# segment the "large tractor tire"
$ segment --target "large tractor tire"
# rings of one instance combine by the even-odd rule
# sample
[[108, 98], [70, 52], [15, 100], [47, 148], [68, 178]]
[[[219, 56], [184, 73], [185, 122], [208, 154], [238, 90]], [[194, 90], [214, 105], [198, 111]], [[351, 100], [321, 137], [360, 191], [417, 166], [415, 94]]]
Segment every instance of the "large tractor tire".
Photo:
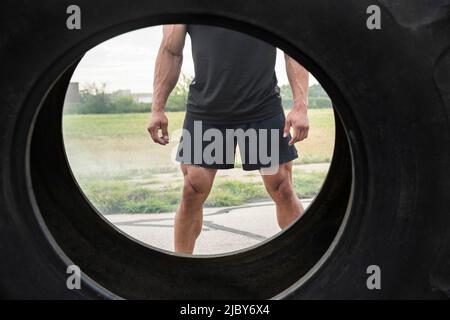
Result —
[[[448, 1], [376, 0], [311, 1], [289, 0], [231, 0], [223, 1], [197, 0], [75, 1], [81, 10], [81, 29], [69, 30], [66, 26], [68, 1], [53, 0], [37, 1], [13, 0], [0, 3], [0, 253], [0, 297], [10, 298], [111, 299], [347, 299], [448, 298], [450, 294], [450, 14]], [[206, 257], [187, 257], [171, 254], [140, 244], [113, 228], [93, 208], [78, 187], [67, 161], [62, 138], [62, 108], [66, 89], [77, 63], [86, 51], [111, 37], [140, 28], [167, 23], [200, 23], [217, 25], [243, 31], [277, 45], [308, 68], [324, 86], [335, 104], [337, 130], [335, 151], [330, 171], [320, 193], [302, 219], [278, 236], [256, 247], [234, 254]], [[82, 272], [81, 290], [70, 290], [66, 285], [68, 265], [78, 265]], [[377, 5], [381, 10], [381, 30], [367, 28], [367, 7]], [[369, 290], [367, 281], [371, 264], [380, 267], [381, 289]]]

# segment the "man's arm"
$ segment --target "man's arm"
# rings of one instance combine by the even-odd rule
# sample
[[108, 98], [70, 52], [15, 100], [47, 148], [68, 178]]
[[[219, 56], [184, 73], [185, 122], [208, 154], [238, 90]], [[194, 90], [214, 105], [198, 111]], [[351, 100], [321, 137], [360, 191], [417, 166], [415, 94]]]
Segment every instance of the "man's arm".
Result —
[[286, 122], [284, 130], [284, 137], [288, 136], [291, 126], [294, 130], [293, 135], [289, 143], [291, 145], [292, 145], [307, 138], [309, 129], [309, 123], [307, 114], [308, 102], [309, 72], [296, 61], [286, 54], [285, 53], [286, 71], [293, 95], [294, 101], [293, 108], [286, 118]]
[[[170, 94], [175, 87], [178, 81], [180, 75], [183, 58], [183, 51], [186, 35], [186, 25], [165, 25], [163, 28], [163, 37], [156, 61], [154, 79], [154, 84], [151, 119], [148, 126], [148, 130], [154, 142], [163, 145], [169, 144], [168, 125], [168, 120], [164, 112], [164, 109]], [[161, 130], [162, 136], [159, 135], [159, 130]]]

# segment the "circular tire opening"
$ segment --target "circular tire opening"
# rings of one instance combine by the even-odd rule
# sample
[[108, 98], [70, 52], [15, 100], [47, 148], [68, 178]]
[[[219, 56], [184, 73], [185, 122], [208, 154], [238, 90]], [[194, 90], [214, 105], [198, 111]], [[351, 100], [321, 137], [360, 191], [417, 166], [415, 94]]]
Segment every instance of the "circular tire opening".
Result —
[[[66, 91], [77, 62], [76, 60], [53, 84], [46, 96], [35, 120], [30, 149], [30, 169], [32, 190], [49, 235], [73, 263], [79, 266], [92, 286], [99, 285], [120, 297], [139, 299], [255, 299], [282, 298], [304, 281], [306, 275], [325, 261], [336, 242], [351, 201], [351, 193], [353, 181], [352, 156], [342, 119], [350, 120], [336, 87], [322, 72], [323, 83], [335, 102], [336, 126], [335, 150], [327, 178], [319, 194], [299, 222], [269, 241], [248, 250], [229, 255], [209, 257], [199, 259], [174, 255], [144, 246], [123, 234], [104, 221], [95, 211], [80, 190], [71, 172], [65, 153], [62, 131], [62, 108]], [[306, 66], [314, 64], [299, 52], [295, 53], [292, 47], [286, 51], [291, 53]], [[113, 34], [125, 31], [116, 30], [103, 35], [88, 45], [90, 47]], [[260, 36], [255, 29], [239, 24], [239, 30]], [[87, 49], [82, 46], [78, 49], [80, 54]], [[283, 42], [278, 46], [283, 49]]]
[[[83, 193], [100, 215], [124, 233], [146, 245], [173, 252], [173, 240], [175, 213], [182, 197], [183, 177], [179, 163], [174, 158], [179, 146], [181, 132], [186, 114], [186, 107], [189, 89], [195, 75], [190, 38], [186, 38], [180, 79], [169, 98], [165, 109], [169, 124], [170, 144], [163, 146], [154, 143], [146, 129], [151, 108], [154, 68], [162, 37], [162, 26], [137, 30], [121, 35], [98, 45], [87, 53], [77, 66], [66, 94], [63, 117], [63, 138], [68, 161], [72, 172]], [[233, 169], [217, 171], [212, 189], [204, 205], [203, 230], [196, 242], [194, 255], [207, 255], [228, 254], [256, 246], [277, 236], [281, 231], [277, 218], [276, 206], [266, 189], [260, 171], [244, 171], [238, 148]], [[334, 149], [335, 133], [334, 113], [329, 97], [315, 78], [310, 76], [308, 116], [311, 128], [307, 139], [295, 145], [299, 156], [292, 163], [293, 182], [294, 190], [306, 210], [320, 190], [326, 178]], [[293, 95], [286, 71], [286, 59], [282, 50], [277, 49], [277, 56], [275, 65], [277, 88], [281, 94], [285, 116], [292, 111]]]

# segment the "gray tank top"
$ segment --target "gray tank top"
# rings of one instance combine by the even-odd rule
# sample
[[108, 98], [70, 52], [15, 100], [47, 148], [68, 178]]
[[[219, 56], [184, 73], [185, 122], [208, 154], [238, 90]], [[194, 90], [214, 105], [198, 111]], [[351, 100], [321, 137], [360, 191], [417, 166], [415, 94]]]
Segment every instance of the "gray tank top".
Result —
[[272, 117], [282, 112], [282, 107], [280, 93], [275, 72], [276, 54], [276, 48], [265, 42], [248, 35], [227, 29], [212, 26], [200, 25], [188, 25], [187, 30], [191, 39], [195, 73], [195, 77], [190, 86], [187, 104], [187, 115], [196, 119], [216, 123], [232, 123], [257, 121]]

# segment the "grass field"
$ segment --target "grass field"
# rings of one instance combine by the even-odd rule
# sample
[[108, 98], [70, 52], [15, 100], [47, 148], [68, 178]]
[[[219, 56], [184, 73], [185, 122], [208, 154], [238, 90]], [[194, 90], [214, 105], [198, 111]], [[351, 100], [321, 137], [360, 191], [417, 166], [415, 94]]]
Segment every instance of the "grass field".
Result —
[[[176, 149], [178, 139], [172, 135], [183, 126], [184, 112], [166, 113], [169, 118], [169, 131], [171, 135], [171, 143], [166, 146], [158, 146], [152, 142], [146, 130], [149, 114], [85, 115], [65, 115], [63, 119], [64, 141], [68, 158], [73, 172], [85, 194], [102, 213], [148, 213], [172, 211], [176, 208], [180, 196], [182, 179], [177, 163], [171, 160], [171, 155]], [[309, 111], [310, 133], [307, 140], [296, 145], [300, 155], [297, 164], [330, 162], [334, 145], [334, 118], [332, 109], [313, 109]], [[268, 199], [257, 173], [240, 172], [229, 176], [218, 176], [206, 206], [227, 206], [244, 204], [248, 202]], [[313, 196], [318, 192], [327, 172], [304, 172], [300, 167], [294, 171], [295, 187], [301, 197]]]

